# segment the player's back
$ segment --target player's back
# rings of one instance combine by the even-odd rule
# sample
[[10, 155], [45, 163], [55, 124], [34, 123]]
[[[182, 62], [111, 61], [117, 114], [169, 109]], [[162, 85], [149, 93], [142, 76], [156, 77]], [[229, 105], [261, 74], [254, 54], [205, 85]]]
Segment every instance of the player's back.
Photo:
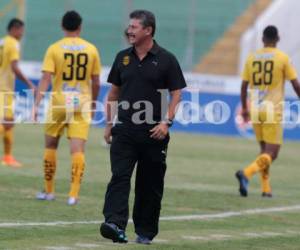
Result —
[[0, 40], [0, 90], [3, 91], [13, 91], [14, 89], [14, 83], [15, 77], [12, 70], [11, 66], [11, 62], [15, 60], [19, 60], [19, 44], [18, 40], [11, 36], [7, 35]]
[[89, 86], [92, 75], [97, 73], [97, 71], [100, 71], [100, 64], [99, 55], [97, 50], [95, 46], [81, 38], [77, 37], [65, 37], [50, 46], [46, 54], [43, 67], [43, 71], [48, 71], [53, 73], [54, 77], [52, 87], [55, 92], [67, 91], [71, 91], [75, 88], [79, 89], [81, 93], [87, 93], [89, 90]]
[[280, 50], [276, 48], [271, 47], [267, 47], [259, 50], [249, 56], [246, 65], [243, 75], [244, 80], [249, 81], [250, 89], [258, 91], [251, 94], [253, 100], [253, 96], [257, 96], [259, 102], [264, 101], [270, 101], [276, 104], [283, 101], [284, 97], [284, 83], [286, 79], [291, 80], [297, 78], [296, 72], [294, 68], [291, 64], [289, 57], [285, 53]]
[[285, 79], [285, 68], [289, 61], [288, 56], [280, 50], [276, 48], [266, 47], [268, 48], [263, 48], [257, 51], [250, 56], [250, 76], [251, 74], [250, 83], [251, 87], [255, 86], [263, 89], [267, 87], [271, 89], [275, 88], [283, 84]]

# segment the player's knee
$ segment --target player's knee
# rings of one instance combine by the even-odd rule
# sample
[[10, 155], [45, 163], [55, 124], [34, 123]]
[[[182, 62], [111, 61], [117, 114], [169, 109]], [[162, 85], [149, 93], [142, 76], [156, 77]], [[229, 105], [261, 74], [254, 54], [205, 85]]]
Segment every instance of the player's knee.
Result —
[[271, 157], [272, 161], [272, 162], [276, 160], [278, 156], [278, 152], [276, 151], [271, 151], [269, 152], [265, 152]]
[[50, 137], [46, 138], [45, 144], [46, 148], [53, 149], [57, 149], [59, 141], [57, 138], [48, 138]]
[[273, 162], [274, 161], [276, 160], [278, 156], [278, 152], [272, 152], [271, 157]]
[[13, 128], [14, 127], [14, 123], [12, 119], [11, 121], [5, 121], [3, 124], [3, 126], [5, 130], [9, 130]]
[[70, 148], [70, 150], [71, 154], [78, 153], [84, 153], [85, 149], [85, 142], [84, 140], [76, 139], [78, 140], [71, 139]]

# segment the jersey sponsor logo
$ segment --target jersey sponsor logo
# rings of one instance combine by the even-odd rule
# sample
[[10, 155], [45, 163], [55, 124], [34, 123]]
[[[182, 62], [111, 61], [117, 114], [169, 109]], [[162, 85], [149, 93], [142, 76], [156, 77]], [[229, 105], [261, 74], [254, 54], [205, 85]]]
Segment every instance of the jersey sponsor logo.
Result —
[[62, 88], [65, 95], [65, 104], [67, 109], [76, 109], [80, 108], [80, 96], [79, 96], [81, 91], [80, 88], [80, 84], [78, 83], [73, 87], [68, 85], [67, 83], [64, 83]]
[[130, 62], [130, 57], [128, 56], [124, 56], [122, 62], [124, 66], [127, 66]]
[[85, 49], [87, 47], [84, 45], [69, 45], [64, 44], [60, 46], [62, 47], [61, 48], [65, 50], [76, 51], [80, 51]]
[[254, 56], [256, 60], [269, 60], [274, 58], [274, 53], [264, 53], [262, 54], [255, 54]]
[[80, 83], [78, 83], [74, 86], [69, 86], [69, 84], [67, 83], [63, 83], [62, 90], [65, 92], [75, 92], [80, 93], [81, 91], [80, 87]]

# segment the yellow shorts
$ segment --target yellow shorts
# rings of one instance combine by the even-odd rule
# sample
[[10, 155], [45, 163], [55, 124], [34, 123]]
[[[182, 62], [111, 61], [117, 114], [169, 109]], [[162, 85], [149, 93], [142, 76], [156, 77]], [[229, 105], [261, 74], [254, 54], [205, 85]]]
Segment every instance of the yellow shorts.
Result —
[[3, 120], [7, 119], [12, 120], [14, 117], [14, 94], [11, 92], [0, 92], [0, 120]]
[[49, 109], [47, 115], [45, 127], [45, 134], [54, 137], [60, 136], [64, 134], [65, 127], [67, 131], [67, 138], [77, 138], [87, 140], [90, 124], [91, 118], [90, 113], [72, 112], [67, 113], [64, 109], [56, 110]]
[[253, 113], [251, 117], [251, 118], [254, 131], [255, 132], [257, 141], [261, 142], [262, 141], [266, 143], [272, 144], [276, 144], [281, 145], [283, 141], [283, 131], [282, 124], [281, 119], [282, 121], [282, 117], [281, 113], [277, 114], [275, 114], [274, 119], [269, 121], [266, 120], [266, 113], [264, 112], [260, 112], [253, 120]]

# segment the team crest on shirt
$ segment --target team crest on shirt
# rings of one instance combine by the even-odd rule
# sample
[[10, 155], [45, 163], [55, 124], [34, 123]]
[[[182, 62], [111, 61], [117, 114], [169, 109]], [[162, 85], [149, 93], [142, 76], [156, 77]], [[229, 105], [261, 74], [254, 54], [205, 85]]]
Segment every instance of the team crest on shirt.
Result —
[[128, 56], [124, 56], [122, 62], [124, 66], [127, 66], [130, 62], [130, 57]]

